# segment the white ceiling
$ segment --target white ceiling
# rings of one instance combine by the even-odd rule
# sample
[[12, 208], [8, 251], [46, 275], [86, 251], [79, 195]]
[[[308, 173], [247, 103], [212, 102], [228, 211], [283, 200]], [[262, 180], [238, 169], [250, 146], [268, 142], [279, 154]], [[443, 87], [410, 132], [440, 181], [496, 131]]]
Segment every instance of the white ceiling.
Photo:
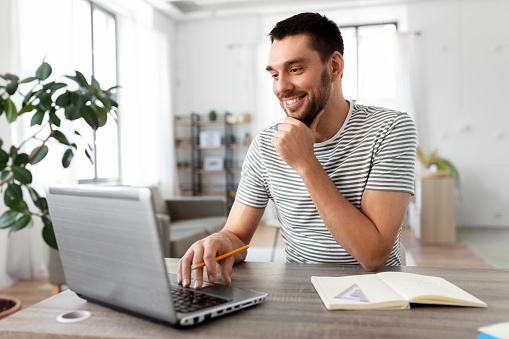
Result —
[[257, 13], [262, 14], [284, 12], [291, 10], [297, 12], [301, 11], [330, 9], [385, 5], [397, 4], [422, 1], [433, 1], [431, 0], [147, 0], [152, 4], [175, 19], [182, 20], [214, 16], [226, 16]]

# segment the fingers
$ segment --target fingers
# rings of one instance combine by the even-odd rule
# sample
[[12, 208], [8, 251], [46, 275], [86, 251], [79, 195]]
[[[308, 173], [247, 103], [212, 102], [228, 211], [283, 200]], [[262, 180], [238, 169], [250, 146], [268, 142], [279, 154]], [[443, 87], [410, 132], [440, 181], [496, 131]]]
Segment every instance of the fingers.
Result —
[[183, 285], [185, 287], [189, 287], [191, 282], [191, 267], [193, 260], [194, 254], [193, 247], [191, 247], [181, 259], [180, 259], [178, 267], [177, 279], [178, 283]]
[[234, 261], [234, 260], [233, 256], [226, 258], [221, 261], [221, 276], [223, 281], [225, 285], [230, 285], [231, 283], [231, 278]]
[[[228, 252], [232, 250], [232, 245], [230, 240], [226, 237], [218, 235], [212, 235], [204, 239], [195, 242], [180, 260], [178, 264], [177, 273], [177, 281], [185, 287], [191, 287], [192, 275], [194, 276], [194, 282], [192, 287], [199, 290], [203, 285], [203, 278], [204, 268], [192, 270], [192, 267], [205, 262], [208, 281], [212, 283], [216, 281], [217, 270], [215, 258], [220, 255]], [[227, 260], [225, 259], [221, 261], [223, 281], [230, 283], [230, 278], [234, 261], [233, 256]], [[228, 276], [226, 279], [223, 272], [228, 272]], [[228, 266], [226, 270], [223, 266]]]
[[[194, 283], [193, 288], [198, 289], [202, 288], [203, 278], [203, 268], [199, 268], [194, 270]], [[203, 246], [196, 246], [192, 264], [192, 266], [195, 266], [203, 262], [202, 259], [204, 255], [204, 250]]]

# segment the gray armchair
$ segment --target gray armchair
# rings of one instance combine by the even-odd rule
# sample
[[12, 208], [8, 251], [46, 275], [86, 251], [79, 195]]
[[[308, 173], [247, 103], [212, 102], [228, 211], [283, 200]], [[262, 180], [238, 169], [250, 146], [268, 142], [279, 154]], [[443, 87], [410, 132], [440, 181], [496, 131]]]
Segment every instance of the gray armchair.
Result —
[[222, 229], [226, 221], [226, 204], [224, 199], [219, 197], [182, 197], [168, 198], [164, 199], [157, 188], [152, 187], [156, 213], [159, 223], [161, 238], [165, 256], [175, 258], [180, 258], [194, 242]]

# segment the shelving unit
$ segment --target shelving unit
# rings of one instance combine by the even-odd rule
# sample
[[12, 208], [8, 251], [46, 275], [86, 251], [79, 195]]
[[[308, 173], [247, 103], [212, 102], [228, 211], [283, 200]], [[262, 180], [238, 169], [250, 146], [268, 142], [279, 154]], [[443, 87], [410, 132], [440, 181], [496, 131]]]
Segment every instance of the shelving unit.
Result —
[[[249, 134], [246, 129], [250, 120], [249, 115], [235, 116], [230, 113], [218, 116], [218, 120], [209, 120], [207, 116], [193, 113], [189, 116], [179, 116], [175, 118], [177, 161], [181, 191], [183, 195], [200, 196], [225, 196], [228, 212], [233, 204], [235, 197], [242, 163], [250, 141]], [[238, 137], [236, 128], [240, 126], [242, 137]]]

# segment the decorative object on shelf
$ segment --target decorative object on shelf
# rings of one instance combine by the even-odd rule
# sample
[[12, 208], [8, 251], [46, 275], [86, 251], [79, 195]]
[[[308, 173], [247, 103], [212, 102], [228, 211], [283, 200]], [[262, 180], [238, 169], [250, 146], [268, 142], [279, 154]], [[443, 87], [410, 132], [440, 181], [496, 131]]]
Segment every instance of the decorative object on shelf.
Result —
[[440, 157], [437, 150], [434, 150], [431, 154], [426, 154], [418, 145], [417, 150], [417, 158], [421, 164], [427, 171], [420, 174], [422, 178], [443, 177], [450, 177], [455, 180], [456, 187], [459, 191], [460, 187], [460, 178], [459, 173], [457, 169], [450, 160]]
[[210, 110], [208, 114], [209, 116], [209, 120], [211, 121], [215, 121], [217, 118], [217, 112], [215, 110], [211, 110], [211, 112]]
[[199, 145], [202, 147], [220, 147], [221, 145], [221, 133], [218, 131], [200, 131], [199, 136]]
[[[0, 189], [3, 193], [4, 203], [9, 209], [0, 216], [0, 229], [10, 228], [9, 234], [33, 225], [33, 217], [40, 217], [44, 225], [42, 235], [47, 244], [53, 248], [57, 248], [46, 200], [31, 186], [32, 176], [30, 168], [44, 159], [51, 148], [51, 143], [58, 143], [66, 147], [60, 164], [65, 168], [69, 166], [79, 146], [60, 128], [62, 119], [72, 121], [82, 118], [94, 131], [105, 125], [109, 114], [116, 118], [117, 103], [113, 98], [113, 92], [118, 86], [103, 90], [93, 76], [89, 84], [81, 72], [76, 71], [74, 76], [66, 76], [77, 89], [71, 90], [71, 86], [67, 83], [48, 80], [52, 72], [51, 66], [43, 61], [36, 71], [34, 77], [29, 77], [20, 81], [18, 76], [8, 73], [0, 75], [0, 115], [4, 112], [8, 123], [13, 123], [22, 115], [31, 115], [31, 126], [39, 126], [38, 131], [26, 139], [18, 146], [12, 146], [8, 149], [2, 149], [3, 142], [0, 138]], [[84, 153], [92, 163], [94, 149], [82, 139]], [[23, 192], [23, 188], [33, 202], [33, 207], [29, 207]], [[22, 94], [19, 89], [25, 84], [30, 84], [28, 93]], [[22, 100], [21, 107], [17, 108], [15, 103], [17, 101], [16, 95]], [[74, 137], [82, 137], [78, 131], [74, 131]], [[34, 145], [32, 150], [27, 150], [28, 145]]]
[[203, 164], [203, 168], [204, 170], [215, 171], [222, 171], [224, 168], [224, 161], [223, 157], [217, 156], [204, 156]]

